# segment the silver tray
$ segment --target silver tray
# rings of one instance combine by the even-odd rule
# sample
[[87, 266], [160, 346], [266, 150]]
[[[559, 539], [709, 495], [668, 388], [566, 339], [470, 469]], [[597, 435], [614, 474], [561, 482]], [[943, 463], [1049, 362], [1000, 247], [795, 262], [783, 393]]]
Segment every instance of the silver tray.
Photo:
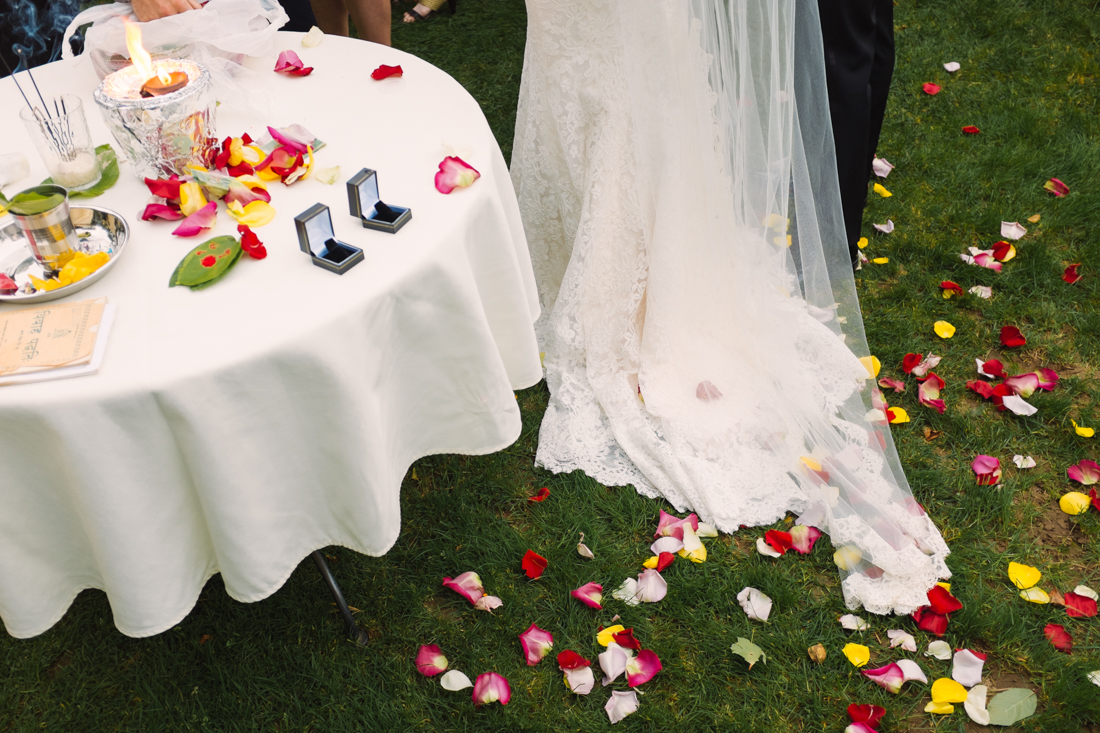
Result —
[[56, 300], [85, 289], [105, 276], [124, 252], [129, 233], [127, 222], [118, 214], [104, 208], [89, 206], [70, 206], [71, 219], [80, 241], [78, 249], [88, 255], [106, 252], [110, 257], [109, 261], [90, 275], [70, 285], [49, 291], [25, 292], [31, 275], [44, 280], [44, 269], [35, 261], [28, 244], [14, 217], [6, 215], [0, 219], [0, 271], [12, 278], [20, 288], [17, 293], [10, 295], [0, 295], [0, 302], [35, 303]]

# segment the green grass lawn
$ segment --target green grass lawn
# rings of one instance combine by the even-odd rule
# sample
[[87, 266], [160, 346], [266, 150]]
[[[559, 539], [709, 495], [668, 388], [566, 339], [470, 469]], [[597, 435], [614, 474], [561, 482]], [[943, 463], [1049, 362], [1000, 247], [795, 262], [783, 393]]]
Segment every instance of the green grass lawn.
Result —
[[[552, 658], [526, 667], [517, 636], [533, 622], [554, 633], [557, 651], [572, 648], [595, 662], [597, 626], [617, 614], [662, 661], [665, 669], [642, 687], [641, 709], [616, 727], [628, 731], [843, 731], [848, 703], [875, 703], [888, 709], [881, 731], [974, 731], [960, 704], [949, 717], [924, 714], [929, 687], [909, 682], [896, 697], [866, 680], [839, 652], [850, 639], [872, 648], [872, 667], [915, 656], [931, 679], [950, 675], [950, 663], [889, 649], [885, 631], [896, 627], [915, 633], [921, 652], [931, 638], [908, 619], [870, 616], [870, 631], [844, 632], [836, 620], [845, 610], [827, 540], [807, 556], [760, 557], [752, 546], [766, 527], [710, 540], [705, 564], [678, 561], [664, 572], [670, 588], [666, 600], [633, 608], [610, 599], [602, 613], [582, 607], [568, 592], [587, 581], [602, 582], [608, 592], [640, 570], [662, 506], [626, 488], [604, 488], [582, 475], [555, 476], [531, 468], [547, 392], [541, 385], [518, 394], [524, 420], [523, 437], [505, 452], [485, 457], [439, 456], [420, 460], [403, 484], [403, 532], [390, 554], [377, 559], [330, 547], [333, 568], [372, 643], [363, 649], [348, 642], [322, 581], [308, 559], [269, 600], [248, 605], [229, 600], [218, 577], [210, 581], [194, 610], [176, 629], [139, 641], [117, 633], [104, 594], [85, 591], [55, 628], [31, 641], [0, 637], [0, 731], [236, 730], [304, 731], [604, 731], [606, 688], [582, 698], [568, 693]], [[1100, 667], [1100, 619], [1070, 619], [1062, 608], [1024, 602], [1006, 579], [1009, 560], [1040, 567], [1045, 589], [1100, 588], [1100, 512], [1071, 517], [1058, 510], [1057, 499], [1072, 488], [1064, 468], [1083, 458], [1100, 459], [1100, 441], [1076, 436], [1070, 420], [1100, 429], [1100, 309], [1100, 230], [1098, 89], [1100, 22], [1095, 0], [903, 0], [896, 7], [898, 62], [880, 153], [898, 166], [885, 182], [892, 198], [871, 197], [866, 218], [867, 254], [890, 262], [865, 267], [858, 280], [870, 342], [886, 376], [901, 378], [900, 361], [908, 351], [943, 355], [937, 371], [946, 381], [944, 415], [919, 405], [912, 377], [904, 394], [889, 397], [913, 418], [893, 429], [910, 482], [951, 545], [952, 590], [965, 606], [952, 617], [945, 640], [986, 653], [991, 692], [1015, 686], [1036, 690], [1039, 711], [1019, 729], [1049, 733], [1100, 730], [1100, 691], [1085, 674]], [[525, 33], [523, 0], [462, 0], [459, 14], [406, 28], [395, 22], [394, 44], [446, 69], [480, 101], [507, 157], [510, 152]], [[1063, 377], [1056, 390], [1029, 399], [1040, 411], [1028, 419], [1001, 412], [966, 389], [976, 357], [1005, 359], [1014, 374], [1051, 366]], [[419, 645], [440, 644], [454, 666], [471, 676], [495, 670], [511, 682], [512, 703], [476, 709], [467, 690], [452, 694], [416, 672], [413, 661]], [[957, 256], [969, 246], [987, 247], [997, 240], [1001, 220], [1020, 221], [1030, 230], [1001, 274], [967, 265]], [[473, 569], [505, 604], [494, 616], [474, 610], [440, 580]], [[776, 602], [768, 624], [749, 621], [734, 598], [745, 585], [759, 588]], [[977, 487], [969, 463], [979, 453], [998, 456], [1005, 470], [1001, 487]], [[993, 299], [941, 298], [939, 282], [993, 286]], [[1076, 640], [1071, 656], [1055, 651], [1041, 631], [1050, 622], [1063, 624]], [[527, 548], [548, 557], [550, 568], [540, 580], [528, 582], [519, 565]], [[751, 669], [728, 648], [739, 637], [750, 638], [768, 655]], [[1001, 349], [997, 333], [1006, 323], [1021, 327], [1029, 343], [1014, 351]], [[1069, 184], [1071, 195], [1056, 200], [1040, 188], [1053, 175]], [[931, 325], [942, 318], [959, 329], [949, 342], [935, 337]], [[1068, 286], [1060, 275], [1069, 263], [1082, 263], [1083, 281]], [[1023, 472], [1011, 464], [1013, 454], [1033, 455], [1039, 466]], [[891, 218], [898, 229], [888, 236], [874, 234], [870, 223]], [[581, 531], [597, 558], [584, 561], [574, 550]], [[805, 653], [816, 642], [826, 646], [828, 658], [818, 666]], [[543, 485], [552, 495], [539, 505], [525, 499]], [[935, 97], [920, 91], [927, 80], [944, 87]], [[942, 70], [948, 60], [963, 64], [955, 75]], [[963, 125], [979, 126], [979, 136], [961, 134]]]

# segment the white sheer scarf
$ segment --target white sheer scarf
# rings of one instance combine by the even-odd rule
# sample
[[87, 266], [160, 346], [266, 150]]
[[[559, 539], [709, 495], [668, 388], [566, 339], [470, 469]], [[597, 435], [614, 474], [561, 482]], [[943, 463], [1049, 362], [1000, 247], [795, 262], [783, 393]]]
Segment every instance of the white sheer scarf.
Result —
[[945, 543], [909, 490], [886, 424], [881, 395], [860, 358], [868, 355], [841, 215], [816, 2], [806, 0], [528, 0], [529, 30], [512, 169], [536, 270], [544, 314], [538, 325], [552, 398], [540, 434], [538, 462], [555, 472], [581, 469], [607, 485], [632, 484], [644, 495], [662, 496], [681, 510], [692, 509], [724, 531], [774, 522], [790, 510], [828, 534], [838, 550], [847, 604], [879, 613], [911, 611], [926, 603], [926, 590], [947, 576]]

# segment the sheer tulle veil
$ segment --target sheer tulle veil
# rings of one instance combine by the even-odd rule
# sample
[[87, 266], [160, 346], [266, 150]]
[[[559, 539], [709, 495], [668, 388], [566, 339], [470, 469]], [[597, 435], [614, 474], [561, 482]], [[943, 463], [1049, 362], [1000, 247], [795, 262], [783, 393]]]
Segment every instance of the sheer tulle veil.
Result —
[[[926, 590], [948, 575], [944, 540], [909, 489], [890, 435], [883, 400], [875, 381], [844, 237], [816, 0], [593, 0], [583, 12], [560, 0], [528, 0], [530, 20], [513, 169], [545, 312], [539, 326], [552, 398], [540, 435], [538, 462], [554, 471], [581, 469], [607, 484], [632, 483], [642, 494], [664, 497], [677, 508], [694, 510], [724, 531], [774, 522], [790, 511], [830, 536], [849, 607], [905, 614], [926, 603]], [[604, 11], [604, 25], [595, 30], [582, 26]]]

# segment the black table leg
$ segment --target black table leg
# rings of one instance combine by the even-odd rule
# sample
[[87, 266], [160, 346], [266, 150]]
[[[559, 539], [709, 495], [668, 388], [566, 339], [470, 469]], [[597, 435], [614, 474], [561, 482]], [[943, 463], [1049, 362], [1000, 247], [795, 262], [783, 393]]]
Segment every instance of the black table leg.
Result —
[[366, 645], [368, 641], [368, 634], [358, 627], [343, 595], [320, 550], [312, 552], [312, 556], [336, 603], [344, 619], [348, 636], [359, 645]]

